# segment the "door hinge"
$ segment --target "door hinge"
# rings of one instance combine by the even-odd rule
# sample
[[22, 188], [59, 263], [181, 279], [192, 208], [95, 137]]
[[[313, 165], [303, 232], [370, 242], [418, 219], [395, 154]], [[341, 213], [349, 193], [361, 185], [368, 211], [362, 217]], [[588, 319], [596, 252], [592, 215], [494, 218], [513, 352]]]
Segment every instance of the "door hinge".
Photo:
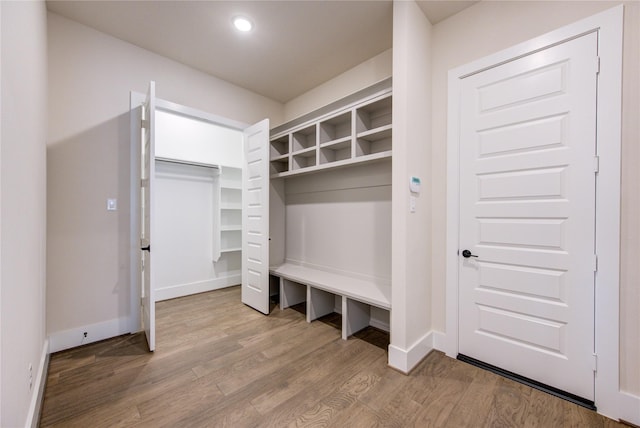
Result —
[[140, 182], [140, 187], [145, 188], [149, 186], [149, 179], [147, 178], [145, 179], [141, 179]]
[[600, 58], [598, 55], [596, 58], [596, 74], [599, 74], [600, 72]]
[[141, 128], [146, 129], [150, 128], [149, 127], [149, 121], [144, 119], [141, 119]]
[[592, 367], [594, 372], [597, 372], [597, 355], [598, 354], [594, 353], [592, 355], [592, 361], [593, 367]]
[[599, 156], [594, 156], [594, 172], [597, 173], [599, 172]]
[[593, 263], [593, 271], [596, 272], [597, 272], [598, 268], [598, 258], [597, 254], [594, 254]]

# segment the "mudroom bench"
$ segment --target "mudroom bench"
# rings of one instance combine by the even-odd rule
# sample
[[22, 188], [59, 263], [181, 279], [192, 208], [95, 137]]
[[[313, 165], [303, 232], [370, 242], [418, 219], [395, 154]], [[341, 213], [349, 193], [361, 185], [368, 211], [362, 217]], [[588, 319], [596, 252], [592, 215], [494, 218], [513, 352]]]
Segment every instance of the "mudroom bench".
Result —
[[307, 322], [311, 322], [321, 317], [336, 311], [336, 296], [341, 297], [342, 331], [343, 340], [371, 324], [370, 306], [390, 311], [391, 307], [391, 287], [390, 283], [365, 279], [308, 267], [291, 263], [285, 263], [270, 269], [270, 274], [279, 278], [280, 309], [284, 309], [300, 303], [306, 302], [306, 312]]

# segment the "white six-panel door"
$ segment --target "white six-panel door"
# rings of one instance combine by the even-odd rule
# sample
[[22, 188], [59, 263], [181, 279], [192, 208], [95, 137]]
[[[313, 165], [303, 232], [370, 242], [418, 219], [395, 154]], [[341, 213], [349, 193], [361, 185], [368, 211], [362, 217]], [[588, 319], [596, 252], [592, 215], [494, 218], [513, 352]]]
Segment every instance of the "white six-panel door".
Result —
[[[595, 222], [596, 136], [597, 34], [592, 33], [479, 73], [463, 79], [461, 96], [460, 153], [459, 353], [590, 400], [594, 400], [594, 320]], [[462, 250], [468, 250], [472, 255], [464, 258]]]
[[242, 302], [265, 314], [269, 314], [269, 193], [270, 189], [269, 180], [269, 121], [266, 119], [244, 130], [244, 159], [242, 201], [243, 205], [242, 214], [242, 275], [241, 296]]

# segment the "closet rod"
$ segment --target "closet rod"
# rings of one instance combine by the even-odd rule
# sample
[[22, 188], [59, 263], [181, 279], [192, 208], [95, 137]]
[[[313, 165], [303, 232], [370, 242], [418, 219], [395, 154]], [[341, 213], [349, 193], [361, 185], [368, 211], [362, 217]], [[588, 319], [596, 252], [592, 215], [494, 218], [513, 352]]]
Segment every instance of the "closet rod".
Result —
[[208, 168], [219, 169], [218, 165], [207, 164], [203, 163], [189, 161], [185, 161], [176, 159], [165, 158], [161, 157], [155, 157], [155, 160], [163, 162], [180, 164], [201, 167]]

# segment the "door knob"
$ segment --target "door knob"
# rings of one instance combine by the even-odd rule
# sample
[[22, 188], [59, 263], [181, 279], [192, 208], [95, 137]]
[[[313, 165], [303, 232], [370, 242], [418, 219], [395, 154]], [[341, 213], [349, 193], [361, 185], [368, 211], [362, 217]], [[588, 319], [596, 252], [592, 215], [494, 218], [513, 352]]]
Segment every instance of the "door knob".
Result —
[[146, 251], [150, 252], [150, 245], [145, 246], [147, 247], [142, 247], [141, 249], [142, 251]]
[[462, 256], [466, 258], [475, 257], [477, 258], [478, 256], [473, 254], [468, 250], [466, 249], [462, 251]]

